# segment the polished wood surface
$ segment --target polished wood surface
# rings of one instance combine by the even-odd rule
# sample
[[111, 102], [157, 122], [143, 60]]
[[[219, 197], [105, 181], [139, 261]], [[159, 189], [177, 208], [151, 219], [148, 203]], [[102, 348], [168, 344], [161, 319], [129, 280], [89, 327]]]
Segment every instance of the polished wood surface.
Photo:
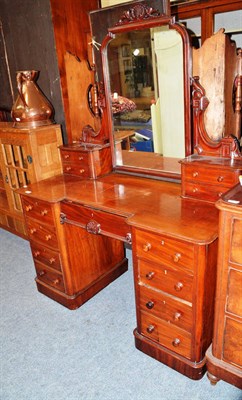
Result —
[[242, 389], [242, 303], [241, 298], [242, 276], [242, 186], [238, 184], [230, 191], [225, 194], [216, 204], [220, 212], [219, 227], [219, 245], [217, 279], [214, 328], [213, 341], [206, 354], [207, 358], [208, 377], [213, 384], [222, 379]]

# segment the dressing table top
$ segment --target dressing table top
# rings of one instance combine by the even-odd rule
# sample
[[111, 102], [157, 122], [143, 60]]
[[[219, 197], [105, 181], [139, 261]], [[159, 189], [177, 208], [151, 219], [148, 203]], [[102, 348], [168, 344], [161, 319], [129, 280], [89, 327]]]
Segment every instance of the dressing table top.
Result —
[[128, 218], [127, 223], [141, 228], [151, 230], [158, 233], [169, 234], [178, 238], [188, 240], [197, 243], [209, 243], [216, 239], [217, 235], [218, 215], [218, 209], [212, 204], [189, 199], [184, 199], [180, 198], [181, 188], [180, 184], [113, 173], [96, 180], [83, 180], [77, 177], [60, 175], [31, 185], [30, 187], [20, 189], [18, 193], [53, 203], [65, 200], [117, 215], [120, 215]]

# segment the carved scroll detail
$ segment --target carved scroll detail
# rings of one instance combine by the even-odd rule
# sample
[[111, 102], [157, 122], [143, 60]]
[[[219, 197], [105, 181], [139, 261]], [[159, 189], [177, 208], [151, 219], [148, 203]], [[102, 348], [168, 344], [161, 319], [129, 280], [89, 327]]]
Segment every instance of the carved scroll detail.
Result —
[[160, 12], [158, 10], [154, 9], [151, 7], [144, 4], [138, 4], [126, 11], [125, 11], [116, 25], [121, 25], [139, 21], [143, 20], [160, 16]]

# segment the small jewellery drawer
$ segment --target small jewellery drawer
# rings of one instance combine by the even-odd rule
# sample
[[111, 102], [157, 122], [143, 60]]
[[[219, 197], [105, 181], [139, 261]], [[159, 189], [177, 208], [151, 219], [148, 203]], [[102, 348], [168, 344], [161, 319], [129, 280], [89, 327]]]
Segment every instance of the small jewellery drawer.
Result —
[[189, 196], [200, 199], [212, 201], [216, 201], [219, 200], [223, 193], [225, 193], [230, 188], [217, 184], [219, 185], [208, 185], [192, 182], [184, 182], [183, 192], [183, 196]]
[[192, 328], [192, 307], [180, 301], [178, 301], [163, 293], [158, 292], [148, 288], [144, 286], [139, 286], [140, 292], [140, 306], [142, 310], [151, 315], [155, 316], [190, 332], [191, 332]]
[[212, 168], [214, 167], [201, 168], [201, 166], [191, 165], [185, 165], [185, 180], [188, 180], [196, 182], [202, 182], [207, 183], [213, 185], [217, 184], [230, 187], [237, 183], [238, 180], [237, 177], [238, 174], [233, 171], [234, 170], [223, 168]]
[[72, 203], [63, 201], [61, 204], [61, 213], [64, 223], [73, 222], [79, 225], [84, 228], [90, 233], [97, 234], [101, 234], [122, 240], [127, 241], [131, 240], [130, 228], [126, 221], [126, 217], [117, 215], [87, 207]]
[[60, 257], [59, 253], [53, 250], [43, 246], [36, 243], [31, 243], [31, 249], [34, 260], [43, 263], [56, 270], [61, 271], [61, 266]]
[[26, 219], [29, 239], [34, 241], [38, 241], [44, 244], [45, 245], [56, 248], [58, 247], [57, 234], [56, 236], [55, 228], [52, 226], [46, 226], [41, 224], [37, 221], [30, 219]]
[[37, 279], [38, 279], [53, 287], [54, 287], [59, 290], [64, 291], [64, 284], [62, 275], [54, 272], [55, 271], [49, 270], [46, 266], [39, 263], [35, 262], [35, 266], [37, 275]]
[[148, 315], [141, 311], [141, 333], [145, 336], [157, 342], [171, 350], [189, 359], [191, 358], [191, 334], [183, 330], [157, 318], [153, 316]]
[[75, 151], [61, 150], [61, 157], [63, 162], [74, 163], [78, 164], [79, 165], [88, 165], [88, 153], [81, 152]]
[[27, 217], [31, 217], [39, 220], [44, 223], [48, 223], [53, 224], [53, 215], [51, 206], [52, 205], [47, 202], [33, 199], [34, 198], [26, 197], [22, 197], [22, 202], [23, 210], [26, 216]]
[[174, 239], [168, 238], [164, 236], [143, 231], [137, 229], [135, 231], [136, 239], [137, 256], [143, 258], [151, 262], [157, 262], [172, 266], [186, 270], [193, 271], [194, 269], [194, 244], [184, 243]]
[[177, 270], [173, 268], [146, 262], [142, 260], [138, 260], [139, 278], [139, 283], [168, 293], [172, 295], [185, 300], [192, 303], [192, 294], [193, 278], [190, 274], [185, 274], [183, 271]]
[[64, 173], [76, 175], [84, 177], [89, 177], [89, 170], [88, 165], [69, 164], [64, 163], [63, 164], [63, 171]]

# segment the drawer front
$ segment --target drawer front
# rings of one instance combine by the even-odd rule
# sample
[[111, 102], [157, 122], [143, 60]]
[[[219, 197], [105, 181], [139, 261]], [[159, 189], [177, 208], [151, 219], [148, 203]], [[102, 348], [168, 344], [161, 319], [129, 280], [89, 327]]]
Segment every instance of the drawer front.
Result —
[[54, 272], [54, 271], [48, 269], [48, 267], [44, 265], [37, 262], [35, 262], [35, 266], [37, 275], [37, 279], [40, 281], [42, 281], [47, 284], [61, 291], [64, 291], [64, 284], [62, 275]]
[[216, 185], [207, 185], [198, 183], [190, 182], [184, 182], [183, 191], [181, 195], [211, 201], [215, 201], [219, 200], [223, 193], [224, 193], [229, 190], [230, 186], [227, 187], [220, 184]]
[[191, 358], [191, 335], [187, 332], [161, 320], [153, 316], [150, 316], [142, 312], [141, 315], [141, 333], [145, 336], [157, 342], [171, 350], [189, 359]]
[[163, 293], [160, 293], [144, 286], [140, 286], [140, 306], [142, 310], [149, 314], [162, 319], [169, 323], [173, 324], [191, 333], [192, 327], [192, 307], [179, 301], [178, 301]]
[[64, 163], [63, 164], [63, 173], [65, 173], [73, 175], [81, 176], [85, 178], [88, 178], [90, 174], [88, 165], [69, 164]]
[[88, 164], [88, 153], [84, 152], [82, 154], [82, 152], [63, 150], [61, 148], [61, 158], [64, 163], [66, 163], [67, 162], [72, 164], [73, 163], [77, 164], [80, 166], [87, 166]]
[[27, 224], [27, 228], [28, 234], [30, 241], [36, 241], [40, 242], [45, 245], [53, 248], [58, 249], [58, 244], [57, 237], [54, 226], [46, 226], [41, 224], [37, 221], [30, 219], [26, 219]]
[[145, 232], [140, 230], [135, 230], [136, 242], [136, 249], [138, 257], [144, 258], [149, 261], [159, 262], [165, 265], [173, 266], [177, 268], [190, 271], [194, 271], [194, 245], [189, 243], [181, 242], [177, 240], [165, 237], [166, 236], [158, 235], [149, 232]]
[[59, 271], [61, 271], [61, 264], [60, 257], [59, 253], [53, 250], [46, 247], [41, 246], [36, 243], [31, 243], [31, 249], [34, 260], [38, 262], [38, 261], [49, 266], [50, 267]]
[[51, 204], [47, 202], [33, 199], [29, 197], [22, 197], [22, 202], [23, 210], [26, 216], [27, 217], [31, 217], [41, 221], [41, 222], [46, 223], [53, 224], [53, 216]]
[[207, 183], [213, 185], [219, 185], [226, 186], [230, 187], [236, 184], [238, 180], [239, 170], [231, 170], [231, 168], [225, 169], [207, 166], [201, 169], [201, 166], [191, 165], [185, 165], [185, 180], [196, 182], [202, 182]]
[[232, 364], [234, 364], [240, 367], [241, 369], [242, 365], [242, 322], [236, 321], [231, 318], [227, 317], [226, 316], [223, 343], [223, 359], [228, 362]]
[[66, 222], [70, 221], [71, 222], [77, 223], [91, 233], [98, 234], [103, 234], [112, 237], [120, 239], [125, 241], [129, 241], [130, 237], [130, 228], [126, 221], [126, 217], [124, 217], [82, 206], [67, 202], [63, 202], [61, 205], [61, 212], [64, 214]]
[[142, 260], [138, 260], [138, 264], [139, 282], [141, 285], [145, 285], [155, 289], [160, 290], [187, 301], [192, 303], [193, 281], [193, 276], [186, 274], [182, 271], [175, 269], [171, 267], [166, 267], [146, 262]]

